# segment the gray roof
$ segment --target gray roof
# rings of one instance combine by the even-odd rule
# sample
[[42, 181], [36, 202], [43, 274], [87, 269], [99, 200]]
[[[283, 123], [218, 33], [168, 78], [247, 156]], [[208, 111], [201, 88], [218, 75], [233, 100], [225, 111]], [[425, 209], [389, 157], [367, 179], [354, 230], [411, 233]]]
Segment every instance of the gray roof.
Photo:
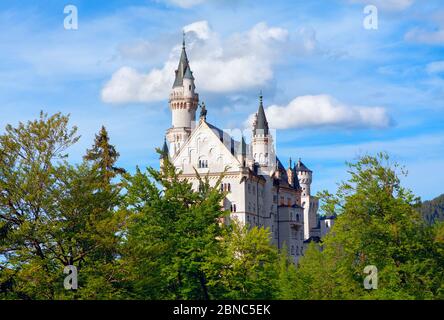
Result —
[[182, 49], [182, 51], [179, 63], [178, 68], [176, 71], [176, 75], [174, 83], [173, 88], [175, 87], [182, 86], [184, 77], [189, 77], [191, 74], [191, 79], [193, 79], [192, 73], [190, 69], [189, 62], [186, 51], [185, 43], [184, 42]]
[[194, 80], [193, 73], [190, 68], [189, 65], [186, 69], [184, 76], [184, 79], [189, 79]]
[[241, 154], [242, 156], [246, 156], [247, 154], [247, 148], [248, 148], [246, 143], [245, 140], [244, 136], [242, 136], [241, 145]]
[[255, 135], [258, 129], [260, 134], [268, 135], [269, 131], [268, 121], [267, 121], [263, 105], [263, 98], [261, 94], [260, 99], [260, 103], [259, 108], [257, 114], [257, 120], [253, 129]]
[[296, 167], [295, 167], [297, 172], [313, 172], [305, 166], [302, 162], [300, 158], [298, 162], [296, 165]]
[[162, 149], [162, 154], [160, 155], [160, 159], [164, 159], [166, 155], [167, 157], [169, 153], [169, 151], [168, 147], [167, 142], [165, 137], [164, 143]]

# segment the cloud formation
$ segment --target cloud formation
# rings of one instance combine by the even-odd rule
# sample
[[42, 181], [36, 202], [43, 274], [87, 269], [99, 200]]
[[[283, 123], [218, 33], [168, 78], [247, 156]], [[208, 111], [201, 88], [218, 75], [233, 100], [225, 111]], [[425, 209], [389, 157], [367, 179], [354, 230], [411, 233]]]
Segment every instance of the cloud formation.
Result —
[[[257, 24], [246, 32], [233, 34], [228, 39], [221, 39], [210, 27], [207, 21], [199, 21], [183, 27], [187, 35], [187, 49], [190, 63], [196, 79], [196, 85], [199, 91], [224, 93], [229, 92], [241, 91], [263, 85], [273, 78], [273, 65], [278, 61], [289, 38], [288, 31], [282, 28], [270, 27], [264, 22]], [[156, 68], [144, 74], [131, 67], [123, 67], [113, 74], [102, 90], [101, 96], [104, 102], [111, 103], [146, 102], [163, 100], [167, 98], [169, 91], [174, 80], [174, 72], [178, 62], [181, 48], [179, 44], [172, 49], [168, 59], [161, 68]], [[132, 51], [129, 47], [126, 51], [138, 53], [144, 49], [136, 48]], [[315, 44], [311, 43], [309, 47], [301, 50], [313, 50]]]
[[[357, 128], [386, 128], [390, 126], [392, 121], [384, 108], [380, 107], [368, 107], [350, 106], [340, 102], [328, 95], [309, 95], [297, 97], [285, 106], [273, 105], [265, 109], [267, 118], [271, 127], [277, 129], [303, 128], [310, 127], [334, 127]], [[245, 126], [251, 126], [254, 118], [254, 114], [247, 119]]]

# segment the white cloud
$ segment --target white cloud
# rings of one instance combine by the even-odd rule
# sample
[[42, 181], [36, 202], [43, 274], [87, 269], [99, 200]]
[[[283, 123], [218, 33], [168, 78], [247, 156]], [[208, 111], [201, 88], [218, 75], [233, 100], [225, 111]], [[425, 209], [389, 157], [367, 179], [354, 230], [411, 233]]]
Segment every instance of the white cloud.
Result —
[[[310, 95], [297, 97], [285, 106], [272, 105], [265, 110], [267, 118], [271, 127], [277, 129], [283, 129], [309, 127], [334, 126], [352, 128], [360, 127], [371, 128], [385, 128], [391, 125], [391, 120], [385, 109], [381, 107], [368, 107], [350, 106], [342, 103], [327, 95]], [[254, 118], [254, 113], [244, 124], [250, 126]]]
[[364, 5], [368, 5], [370, 4], [374, 5], [378, 8], [389, 10], [397, 11], [404, 10], [411, 6], [414, 2], [414, 0], [371, 0], [373, 1], [365, 0], [349, 0], [349, 2], [354, 3], [359, 3]]
[[212, 32], [210, 27], [208, 23], [209, 22], [204, 20], [202, 21], [198, 21], [188, 25], [183, 28], [183, 29], [185, 33], [194, 32], [199, 39], [203, 40], [207, 40], [212, 36]]
[[409, 31], [405, 34], [405, 39], [408, 41], [421, 43], [428, 44], [444, 44], [444, 29], [439, 29], [436, 31], [429, 31], [422, 29], [416, 28]]
[[444, 60], [440, 61], [437, 61], [429, 63], [426, 68], [427, 72], [431, 74], [436, 73], [443, 73], [444, 71]]
[[[270, 27], [265, 23], [259, 23], [247, 32], [234, 34], [222, 41], [216, 33], [212, 31], [207, 21], [199, 21], [183, 27], [187, 34], [187, 50], [191, 66], [195, 76], [197, 91], [216, 92], [231, 92], [240, 91], [264, 85], [273, 78], [273, 66], [284, 51], [284, 45], [288, 44], [288, 30], [276, 27]], [[167, 99], [169, 91], [174, 80], [174, 70], [178, 63], [181, 46], [179, 45], [172, 49], [168, 60], [162, 68], [152, 69], [147, 75], [129, 67], [123, 67], [115, 73], [102, 90], [102, 100], [108, 103], [147, 102]], [[139, 48], [133, 50], [138, 53]]]

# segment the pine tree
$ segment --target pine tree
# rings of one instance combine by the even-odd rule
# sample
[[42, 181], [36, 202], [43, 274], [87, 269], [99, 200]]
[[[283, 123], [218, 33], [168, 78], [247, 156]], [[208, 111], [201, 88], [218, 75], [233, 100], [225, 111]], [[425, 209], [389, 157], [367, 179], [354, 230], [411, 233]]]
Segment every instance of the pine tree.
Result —
[[116, 150], [115, 146], [111, 145], [109, 141], [109, 136], [106, 129], [103, 125], [100, 131], [95, 137], [95, 142], [91, 149], [87, 149], [87, 153], [84, 157], [85, 160], [93, 162], [99, 168], [105, 185], [109, 185], [109, 184], [113, 178], [120, 174], [124, 174], [125, 170], [123, 168], [117, 167], [115, 165], [120, 155]]

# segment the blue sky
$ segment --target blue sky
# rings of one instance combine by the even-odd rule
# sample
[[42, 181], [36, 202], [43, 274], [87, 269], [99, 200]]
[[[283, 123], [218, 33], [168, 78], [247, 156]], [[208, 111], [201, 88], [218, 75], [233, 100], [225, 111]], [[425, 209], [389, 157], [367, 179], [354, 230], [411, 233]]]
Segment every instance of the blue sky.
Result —
[[[257, 109], [259, 90], [263, 91], [267, 114], [271, 125], [277, 129], [277, 149], [281, 160], [286, 164], [289, 157], [302, 159], [314, 172], [314, 191], [327, 188], [334, 191], [336, 182], [346, 178], [345, 162], [365, 153], [387, 152], [410, 171], [404, 183], [425, 200], [444, 193], [444, 4], [440, 1], [401, 0], [273, 1], [196, 0], [80, 1], [41, 0], [34, 3], [4, 0], [0, 4], [0, 127], [36, 118], [40, 111], [70, 113], [83, 138], [71, 151], [71, 161], [79, 161], [102, 124], [108, 127], [112, 141], [121, 153], [120, 165], [133, 170], [137, 166], [158, 166], [158, 156], [154, 153], [171, 121], [167, 98], [180, 49], [183, 28], [187, 31], [188, 53], [196, 79], [197, 90], [209, 109], [208, 121], [222, 128], [242, 128]], [[63, 9], [68, 3], [78, 7], [79, 30], [65, 30]], [[369, 31], [363, 27], [364, 7], [373, 3], [378, 10], [378, 29]]]

